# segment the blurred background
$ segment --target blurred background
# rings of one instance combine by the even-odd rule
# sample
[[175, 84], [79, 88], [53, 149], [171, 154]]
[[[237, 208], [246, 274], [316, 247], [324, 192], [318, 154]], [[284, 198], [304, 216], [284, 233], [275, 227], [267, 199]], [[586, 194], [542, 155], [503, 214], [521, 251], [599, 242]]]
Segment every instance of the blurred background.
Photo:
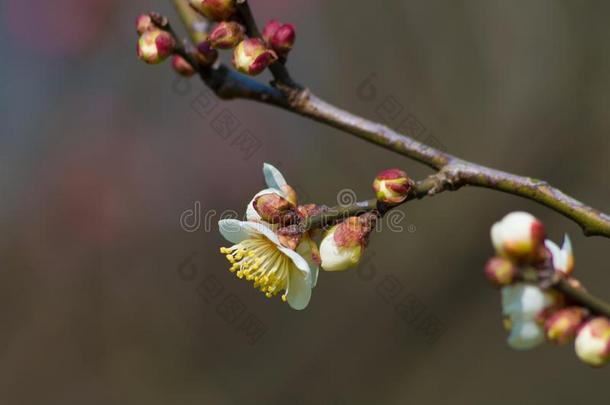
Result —
[[[583, 237], [578, 226], [549, 210], [516, 197], [481, 189], [466, 189], [407, 204], [398, 222], [403, 232], [384, 231], [373, 236], [365, 262], [357, 269], [339, 274], [322, 273], [308, 309], [297, 313], [278, 300], [270, 301], [227, 271], [228, 265], [218, 249], [226, 244], [215, 228], [219, 215], [229, 209], [241, 215], [250, 197], [263, 187], [262, 162], [275, 163], [306, 201], [335, 204], [339, 190], [349, 189], [361, 199], [371, 198], [371, 179], [382, 169], [399, 166], [418, 179], [430, 173], [425, 167], [335, 130], [270, 107], [245, 101], [219, 102], [196, 80], [177, 80], [168, 63], [150, 68], [135, 58], [134, 16], [152, 9], [168, 15], [180, 27], [169, 1], [59, 0], [54, 2], [5, 0], [0, 4], [1, 94], [0, 246], [2, 261], [0, 275], [0, 404], [434, 404], [553, 404], [605, 397], [610, 368], [593, 370], [578, 362], [571, 347], [543, 346], [525, 354], [508, 349], [501, 321], [499, 294], [483, 279], [482, 266], [491, 253], [489, 226], [511, 210], [526, 209], [542, 219], [556, 242], [568, 231], [576, 249], [576, 274], [591, 291], [610, 300], [610, 274], [605, 257], [610, 240]], [[298, 41], [288, 63], [296, 78], [322, 97], [352, 111], [387, 124], [469, 160], [544, 179], [601, 210], [610, 211], [609, 159], [610, 56], [610, 2], [468, 0], [463, 1], [251, 0], [260, 24], [271, 18], [297, 24]], [[227, 115], [233, 123], [229, 132], [218, 121]]]

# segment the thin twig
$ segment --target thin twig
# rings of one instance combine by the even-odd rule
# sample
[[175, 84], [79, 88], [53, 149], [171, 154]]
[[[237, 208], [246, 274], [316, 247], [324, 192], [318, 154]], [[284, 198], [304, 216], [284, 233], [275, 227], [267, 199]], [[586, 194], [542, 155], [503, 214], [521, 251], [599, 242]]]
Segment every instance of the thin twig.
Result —
[[602, 315], [610, 319], [610, 305], [603, 300], [593, 295], [582, 289], [576, 288], [573, 286], [565, 279], [560, 279], [552, 288], [565, 295], [568, 297], [574, 302], [590, 310], [595, 315]]

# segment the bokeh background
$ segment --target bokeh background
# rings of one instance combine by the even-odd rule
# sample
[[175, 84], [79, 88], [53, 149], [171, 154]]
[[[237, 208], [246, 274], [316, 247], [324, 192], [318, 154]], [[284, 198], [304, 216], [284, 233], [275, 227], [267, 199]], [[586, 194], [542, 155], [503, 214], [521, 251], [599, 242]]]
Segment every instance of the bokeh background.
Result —
[[[577, 276], [594, 292], [610, 300], [610, 275], [607, 262], [609, 240], [583, 237], [575, 224], [542, 207], [508, 195], [481, 189], [466, 189], [405, 205], [402, 231], [374, 234], [365, 263], [358, 269], [339, 274], [322, 273], [308, 310], [296, 312], [277, 300], [272, 303], [230, 273], [218, 247], [226, 244], [215, 230], [218, 216], [227, 209], [241, 213], [250, 197], [262, 187], [262, 162], [277, 164], [306, 201], [334, 204], [339, 190], [350, 189], [361, 199], [371, 197], [370, 181], [381, 168], [402, 167], [417, 179], [430, 173], [425, 167], [338, 131], [269, 107], [244, 101], [216, 102], [198, 81], [177, 81], [168, 64], [149, 68], [136, 59], [133, 20], [139, 11], [158, 10], [177, 20], [169, 1], [66, 0], [44, 1], [3, 0], [0, 6], [1, 54], [0, 229], [0, 403], [5, 404], [490, 404], [553, 404], [605, 399], [610, 369], [593, 370], [579, 363], [571, 348], [544, 346], [524, 354], [506, 347], [497, 292], [482, 277], [482, 266], [492, 252], [488, 235], [490, 225], [510, 210], [527, 209], [544, 220], [553, 240], [569, 232], [576, 248]], [[298, 41], [289, 65], [297, 79], [326, 99], [355, 112], [398, 128], [407, 124], [416, 136], [469, 160], [547, 180], [601, 210], [610, 211], [609, 155], [610, 59], [609, 1], [538, 0], [534, 1], [473, 0], [467, 1], [251, 0], [261, 23], [273, 17], [298, 25]], [[240, 124], [235, 134], [218, 133], [213, 119], [224, 110]], [[245, 153], [236, 139], [245, 130], [258, 141], [255, 153]], [[196, 101], [203, 97], [215, 108], [204, 114]], [[180, 225], [181, 214], [194, 225], [186, 230]]]

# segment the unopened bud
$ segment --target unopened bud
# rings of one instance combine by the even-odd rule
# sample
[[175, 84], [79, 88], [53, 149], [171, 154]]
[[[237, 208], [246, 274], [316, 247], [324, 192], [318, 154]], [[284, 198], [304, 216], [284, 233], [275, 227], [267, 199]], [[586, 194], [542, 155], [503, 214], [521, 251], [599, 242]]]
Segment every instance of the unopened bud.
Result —
[[172, 59], [172, 66], [177, 73], [182, 76], [186, 77], [190, 77], [195, 74], [195, 70], [192, 65], [181, 56], [179, 55], [174, 55]]
[[211, 21], [227, 21], [236, 13], [235, 0], [188, 0], [192, 8], [193, 8]]
[[253, 200], [253, 206], [263, 221], [273, 224], [280, 224], [283, 226], [289, 225], [295, 223], [298, 219], [298, 215], [295, 210], [295, 207], [287, 200], [278, 194], [272, 193], [260, 195]]
[[321, 267], [327, 271], [342, 271], [355, 266], [360, 262], [368, 234], [371, 230], [372, 226], [366, 223], [357, 217], [350, 217], [338, 225], [331, 228], [325, 235], [320, 245]]
[[610, 357], [610, 321], [603, 317], [597, 317], [586, 323], [578, 332], [575, 342], [575, 350], [578, 357], [584, 362], [592, 366], [600, 366], [606, 363]]
[[286, 55], [293, 47], [296, 37], [296, 32], [293, 24], [282, 24], [274, 20], [270, 20], [263, 29], [263, 37], [269, 47], [270, 47], [280, 55]]
[[212, 47], [210, 41], [206, 39], [198, 44], [197, 49], [197, 59], [200, 64], [204, 66], [210, 66], [215, 63], [218, 58], [218, 51]]
[[263, 40], [256, 38], [248, 38], [239, 43], [234, 50], [233, 63], [236, 69], [243, 73], [250, 75], [256, 75], [260, 73], [272, 63], [277, 60], [277, 56], [272, 50], [268, 49]]
[[572, 340], [583, 321], [585, 316], [585, 311], [579, 307], [570, 307], [559, 310], [551, 315], [546, 321], [545, 326], [547, 338], [550, 341], [559, 344], [565, 344]]
[[142, 34], [147, 31], [157, 28], [149, 14], [140, 14], [136, 19], [136, 27], [137, 33], [141, 35]]
[[212, 47], [219, 49], [231, 49], [238, 45], [243, 40], [245, 32], [245, 28], [241, 24], [234, 22], [221, 22], [214, 28], [209, 37]]
[[376, 194], [377, 201], [392, 205], [401, 203], [406, 200], [414, 184], [405, 172], [399, 169], [387, 169], [378, 174], [373, 183], [373, 188]]
[[168, 32], [158, 29], [154, 29], [145, 32], [141, 35], [138, 41], [138, 57], [145, 62], [151, 64], [157, 64], [163, 61], [173, 53], [175, 44], [173, 36]]
[[485, 267], [485, 274], [489, 281], [498, 286], [504, 286], [513, 283], [517, 275], [517, 268], [513, 264], [513, 263], [506, 259], [501, 257], [494, 257], [488, 261]]
[[545, 232], [543, 224], [531, 214], [524, 212], [514, 212], [507, 215], [500, 221], [493, 225], [491, 231], [491, 236], [492, 242], [498, 254], [512, 260], [519, 262], [534, 262], [539, 259], [541, 251], [543, 251]]

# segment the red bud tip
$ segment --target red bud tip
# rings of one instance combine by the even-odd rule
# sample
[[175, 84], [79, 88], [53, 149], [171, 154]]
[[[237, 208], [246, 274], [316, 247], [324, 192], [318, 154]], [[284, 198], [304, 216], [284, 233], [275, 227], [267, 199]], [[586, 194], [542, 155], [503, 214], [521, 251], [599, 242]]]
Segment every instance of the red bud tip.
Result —
[[279, 54], [285, 56], [293, 47], [296, 37], [296, 33], [294, 25], [290, 24], [282, 24], [274, 20], [270, 20], [263, 29], [263, 38], [269, 47]]
[[157, 27], [155, 25], [152, 20], [152, 19], [149, 14], [140, 14], [136, 19], [136, 27], [137, 33], [141, 35], [145, 32], [153, 29]]

